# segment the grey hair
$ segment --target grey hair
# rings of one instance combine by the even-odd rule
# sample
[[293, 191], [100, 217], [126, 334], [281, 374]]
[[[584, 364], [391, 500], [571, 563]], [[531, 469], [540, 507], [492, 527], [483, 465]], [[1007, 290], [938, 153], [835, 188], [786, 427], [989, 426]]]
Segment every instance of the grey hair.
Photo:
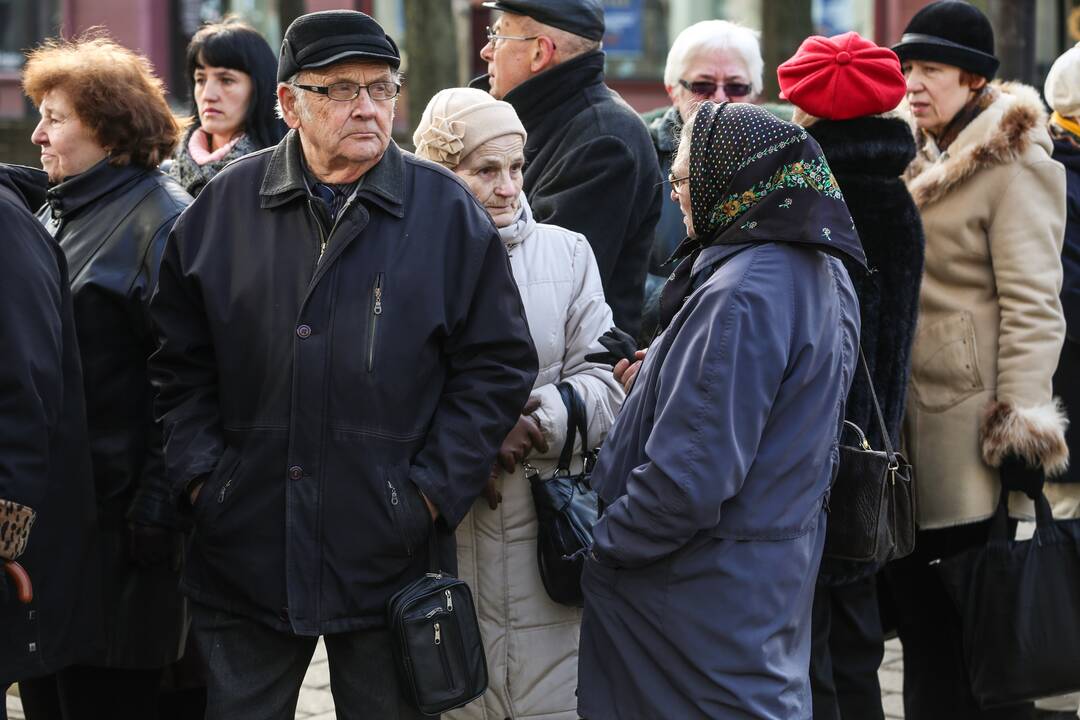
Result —
[[738, 24], [724, 20], [706, 20], [691, 25], [678, 34], [668, 54], [664, 74], [664, 83], [669, 87], [675, 87], [684, 71], [686, 60], [703, 51], [730, 49], [739, 55], [747, 69], [753, 95], [759, 94], [763, 88], [763, 73], [764, 63], [761, 53], [759, 41], [759, 32]]
[[[306, 95], [303, 91], [297, 92], [293, 85], [299, 81], [301, 74], [308, 71], [301, 70], [289, 77], [286, 81], [277, 83], [279, 88], [285, 86], [290, 94], [294, 97], [296, 104], [296, 112], [303, 120], [307, 120], [310, 116]], [[404, 75], [400, 72], [396, 70], [391, 70], [391, 80], [400, 85], [404, 80]], [[279, 98], [275, 105], [275, 113], [278, 118], [284, 120], [284, 111]], [[395, 107], [397, 102], [397, 98], [394, 98]]]
[[592, 40], [552, 26], [544, 24], [528, 16], [521, 16], [525, 19], [524, 26], [529, 34], [542, 34], [550, 37], [554, 42], [556, 49], [556, 61], [561, 63], [589, 52], [601, 49], [603, 43], [599, 40]]

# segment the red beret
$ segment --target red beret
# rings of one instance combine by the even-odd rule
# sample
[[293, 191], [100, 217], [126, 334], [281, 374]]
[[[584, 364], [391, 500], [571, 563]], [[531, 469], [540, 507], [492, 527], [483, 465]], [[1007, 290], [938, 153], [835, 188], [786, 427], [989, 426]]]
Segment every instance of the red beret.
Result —
[[777, 72], [782, 97], [809, 114], [823, 119], [840, 120], [884, 113], [896, 108], [906, 92], [906, 84], [897, 55], [891, 50], [864, 39], [855, 31], [831, 37], [812, 36], [803, 41], [795, 55], [780, 65]]

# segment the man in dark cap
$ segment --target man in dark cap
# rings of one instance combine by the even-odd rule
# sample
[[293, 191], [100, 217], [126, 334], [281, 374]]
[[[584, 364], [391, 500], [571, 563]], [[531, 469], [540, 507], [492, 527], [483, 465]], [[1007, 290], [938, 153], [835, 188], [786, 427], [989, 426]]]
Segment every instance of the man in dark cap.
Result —
[[485, 486], [493, 457], [528, 397], [538, 366], [521, 303], [497, 229], [463, 184], [443, 169], [399, 150], [389, 136], [400, 82], [398, 48], [373, 19], [356, 11], [327, 11], [299, 17], [286, 31], [279, 62], [278, 109], [291, 130], [279, 145], [236, 161], [218, 175], [173, 227], [151, 309], [160, 333], [159, 349], [151, 360], [166, 437], [166, 461], [174, 496], [192, 514], [195, 530], [182, 586], [193, 602], [194, 638], [207, 667], [209, 720], [290, 718], [318, 636], [325, 635], [338, 718], [419, 718], [399, 691], [384, 613], [389, 596], [437, 564], [452, 571], [453, 530]]
[[[621, 98], [604, 84], [604, 55], [600, 48], [604, 32], [603, 6], [600, 0], [500, 0], [483, 4], [499, 12], [481, 56], [488, 64], [487, 82], [492, 95], [513, 105], [528, 133], [525, 154], [524, 188], [536, 220], [564, 227], [584, 234], [595, 251], [607, 300], [617, 325], [635, 336], [639, 328], [648, 258], [663, 196], [657, 159], [645, 124]], [[473, 84], [484, 85], [483, 77]]]

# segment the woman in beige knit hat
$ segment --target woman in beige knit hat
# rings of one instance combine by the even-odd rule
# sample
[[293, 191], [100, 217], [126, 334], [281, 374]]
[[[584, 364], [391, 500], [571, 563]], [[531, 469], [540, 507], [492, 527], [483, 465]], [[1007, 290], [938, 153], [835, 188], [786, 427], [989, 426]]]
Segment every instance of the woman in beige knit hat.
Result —
[[[577, 653], [581, 610], [554, 603], [545, 592], [537, 566], [537, 520], [523, 466], [525, 459], [546, 478], [552, 474], [566, 437], [567, 413], [556, 385], [569, 382], [582, 398], [587, 409], [588, 448], [596, 448], [604, 438], [625, 396], [609, 367], [586, 361], [585, 354], [602, 349], [596, 339], [613, 325], [611, 311], [605, 301], [595, 259], [585, 236], [558, 227], [535, 222], [522, 189], [525, 131], [512, 106], [476, 89], [455, 88], [441, 91], [431, 99], [413, 136], [417, 154], [455, 173], [490, 214], [505, 243], [540, 362], [540, 370], [532, 393], [517, 423], [501, 447], [486, 497], [478, 501], [457, 530], [459, 574], [474, 590], [489, 667], [489, 690], [480, 700], [445, 716], [452, 719], [479, 718], [486, 720], [539, 716], [553, 720], [576, 720]], [[576, 446], [571, 469], [575, 472], [582, 466], [581, 448]]]

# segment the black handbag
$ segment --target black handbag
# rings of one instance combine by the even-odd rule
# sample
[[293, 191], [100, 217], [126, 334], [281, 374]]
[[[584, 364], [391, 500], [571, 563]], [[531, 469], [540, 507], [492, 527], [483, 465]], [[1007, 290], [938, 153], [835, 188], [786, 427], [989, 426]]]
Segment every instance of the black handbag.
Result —
[[[596, 453], [588, 447], [585, 404], [570, 383], [558, 383], [557, 388], [567, 409], [567, 428], [566, 439], [552, 477], [544, 479], [534, 467], [525, 464], [525, 473], [529, 481], [538, 521], [537, 557], [540, 576], [549, 597], [557, 603], [577, 607], [583, 606], [581, 576], [586, 553], [592, 544], [592, 529], [598, 514], [597, 494], [589, 486], [589, 477], [595, 463]], [[580, 434], [584, 465], [581, 473], [571, 474], [571, 468], [575, 439]]]
[[1080, 606], [1080, 519], [1054, 521], [1046, 496], [1040, 492], [1036, 502], [1036, 530], [1031, 540], [1012, 541], [1008, 523], [1007, 492], [1003, 489], [986, 544], [934, 562], [945, 587], [961, 615], [963, 652], [973, 696], [982, 708], [1013, 704], [1080, 690], [1080, 623], [1076, 622]]
[[911, 467], [903, 456], [893, 448], [877, 398], [867, 364], [860, 347], [859, 363], [865, 373], [873, 406], [885, 447], [883, 451], [872, 449], [860, 428], [845, 419], [845, 426], [853, 429], [860, 441], [859, 448], [841, 444], [839, 467], [828, 498], [829, 515], [824, 550], [825, 559], [882, 563], [905, 556], [913, 552], [916, 532], [914, 487]]
[[[391, 597], [387, 609], [397, 673], [404, 694], [422, 714], [433, 715], [464, 706], [484, 693], [488, 684], [486, 659], [472, 595], [466, 582], [436, 569], [406, 586]], [[437, 529], [432, 528], [429, 549], [432, 566], [438, 567]]]

